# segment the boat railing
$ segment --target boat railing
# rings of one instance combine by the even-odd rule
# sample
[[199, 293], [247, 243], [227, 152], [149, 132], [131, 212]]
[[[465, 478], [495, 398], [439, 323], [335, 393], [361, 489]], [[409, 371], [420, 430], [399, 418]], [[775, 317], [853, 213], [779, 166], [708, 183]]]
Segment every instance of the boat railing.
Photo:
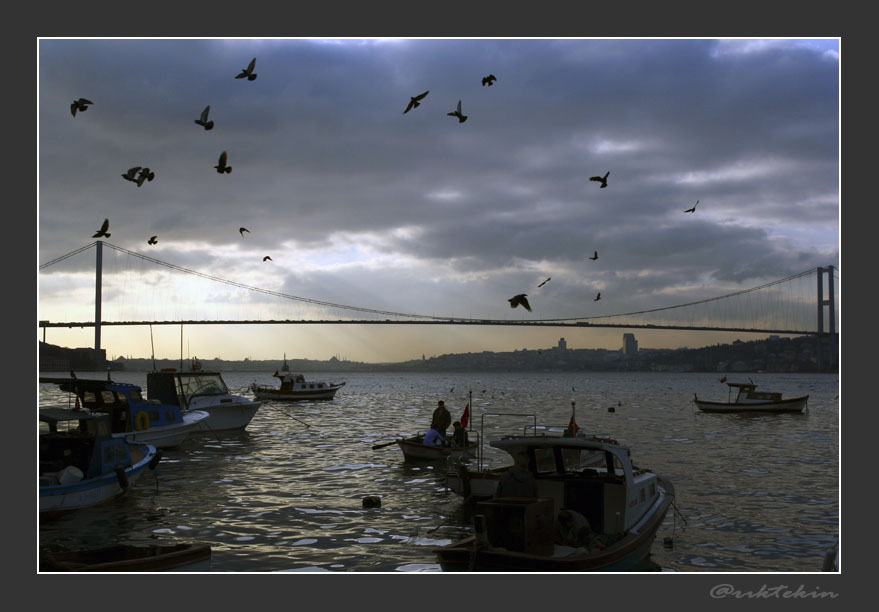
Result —
[[486, 417], [514, 417], [521, 418], [523, 417], [532, 419], [532, 423], [524, 426], [522, 435], [528, 435], [529, 428], [533, 432], [532, 435], [537, 435], [537, 418], [536, 414], [530, 413], [482, 413], [480, 420], [480, 426], [478, 435], [477, 460], [477, 469], [482, 472], [484, 465], [484, 443], [485, 438], [484, 431]]

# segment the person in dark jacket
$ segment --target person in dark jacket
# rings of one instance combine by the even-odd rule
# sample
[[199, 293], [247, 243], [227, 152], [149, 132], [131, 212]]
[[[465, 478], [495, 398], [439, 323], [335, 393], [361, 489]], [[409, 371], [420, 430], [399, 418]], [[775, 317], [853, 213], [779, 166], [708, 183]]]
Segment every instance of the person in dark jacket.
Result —
[[456, 447], [466, 448], [468, 443], [468, 435], [466, 429], [464, 429], [460, 421], [455, 421], [453, 424], [452, 445]]
[[451, 415], [445, 406], [444, 401], [440, 400], [432, 416], [431, 427], [435, 429], [445, 437], [446, 431], [451, 424]]

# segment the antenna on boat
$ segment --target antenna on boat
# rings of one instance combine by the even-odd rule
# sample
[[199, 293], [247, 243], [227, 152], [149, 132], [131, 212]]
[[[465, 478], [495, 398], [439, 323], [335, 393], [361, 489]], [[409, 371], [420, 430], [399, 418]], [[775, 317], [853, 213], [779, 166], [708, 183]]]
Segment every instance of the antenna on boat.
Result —
[[156, 369], [155, 360], [154, 349], [153, 336], [152, 325], [150, 324], [151, 349], [152, 363], [154, 372]]
[[182, 372], [184, 368], [183, 367], [183, 325], [181, 322], [180, 331], [180, 371]]

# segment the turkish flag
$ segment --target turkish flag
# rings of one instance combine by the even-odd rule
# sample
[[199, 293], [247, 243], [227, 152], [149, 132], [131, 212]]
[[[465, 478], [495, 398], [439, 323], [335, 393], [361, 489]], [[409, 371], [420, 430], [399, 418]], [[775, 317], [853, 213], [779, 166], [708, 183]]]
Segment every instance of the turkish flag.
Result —
[[724, 377], [720, 379], [720, 382], [723, 383], [727, 381], [727, 377], [724, 376]]
[[464, 412], [460, 420], [462, 427], [466, 429], [469, 421], [469, 402], [465, 407]]
[[574, 416], [573, 413], [569, 423], [568, 429], [571, 435], [575, 435], [578, 432], [579, 428], [575, 422]]

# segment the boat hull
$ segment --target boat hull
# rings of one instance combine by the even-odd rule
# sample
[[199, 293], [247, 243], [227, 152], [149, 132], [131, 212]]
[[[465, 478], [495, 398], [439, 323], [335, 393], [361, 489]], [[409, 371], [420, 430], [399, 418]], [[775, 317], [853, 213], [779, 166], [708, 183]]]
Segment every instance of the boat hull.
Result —
[[[67, 512], [104, 503], [124, 494], [128, 490], [121, 485], [119, 476], [114, 472], [109, 472], [96, 477], [90, 478], [67, 484], [41, 484], [39, 488], [40, 516]], [[150, 445], [140, 444], [141, 450], [142, 458], [124, 469], [125, 477], [129, 488], [135, 481], [148, 466], [156, 454], [156, 448]]]
[[282, 391], [278, 389], [262, 388], [257, 387], [253, 390], [255, 398], [259, 400], [289, 401], [308, 400], [329, 400], [333, 399], [337, 392], [344, 384], [330, 387], [310, 389], [296, 389], [288, 391]]
[[153, 545], [147, 546], [119, 545], [98, 549], [51, 553], [40, 555], [40, 572], [210, 572], [211, 547], [205, 544], [185, 543], [173, 545]]
[[702, 412], [723, 413], [740, 412], [765, 413], [802, 412], [807, 405], [808, 395], [806, 396], [783, 400], [760, 402], [761, 401], [741, 402], [716, 402], [697, 399], [693, 399], [696, 405]]
[[405, 460], [410, 461], [426, 461], [443, 460], [453, 456], [475, 456], [479, 445], [472, 441], [466, 448], [456, 447], [447, 447], [425, 446], [422, 442], [422, 436], [416, 436], [416, 437], [398, 440], [397, 443], [403, 453]]
[[199, 427], [200, 423], [210, 417], [207, 412], [200, 410], [186, 412], [182, 416], [184, 422], [165, 425], [155, 426], [145, 430], [133, 432], [123, 432], [112, 434], [112, 437], [124, 439], [129, 442], [149, 444], [158, 448], [172, 448], [180, 445], [192, 431]]
[[[194, 429], [193, 433], [210, 433], [220, 431], [244, 430], [251, 421], [263, 402], [246, 400], [246, 401], [235, 401], [210, 405], [198, 405], [195, 410], [208, 413], [209, 417], [198, 424]], [[191, 405], [195, 406], [195, 401]]]
[[605, 572], [628, 571], [636, 567], [649, 553], [657, 532], [674, 499], [674, 491], [669, 481], [662, 481], [663, 493], [645, 517], [619, 540], [601, 551], [584, 552], [580, 549], [555, 546], [552, 554], [543, 555], [490, 547], [480, 543], [475, 535], [462, 540], [434, 550], [442, 570], [446, 572]]

